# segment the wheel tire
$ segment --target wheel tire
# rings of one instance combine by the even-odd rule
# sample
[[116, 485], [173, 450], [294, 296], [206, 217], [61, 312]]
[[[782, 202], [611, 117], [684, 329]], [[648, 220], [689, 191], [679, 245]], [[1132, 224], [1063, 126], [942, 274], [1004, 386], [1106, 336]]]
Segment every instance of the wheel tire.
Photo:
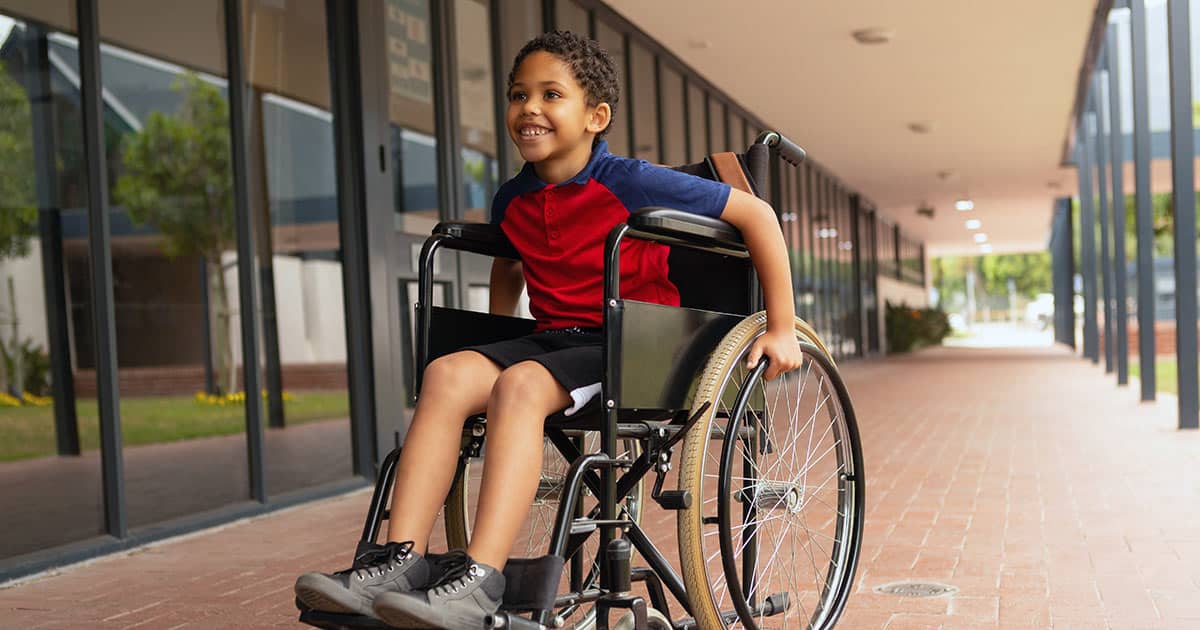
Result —
[[[527, 521], [513, 547], [513, 554], [535, 557], [547, 554], [551, 532], [557, 514], [559, 491], [570, 463], [566, 461], [547, 437], [544, 442], [541, 482]], [[482, 471], [482, 463], [473, 464], [468, 461], [452, 486], [444, 506], [444, 525], [449, 549], [467, 549], [470, 537], [470, 525], [473, 521], [479, 481]], [[566, 615], [564, 629], [585, 630], [595, 625], [594, 606], [587, 605]], [[644, 480], [638, 482], [627, 497], [625, 504], [630, 511], [635, 522], [641, 522], [645, 499]], [[601, 557], [597, 536], [594, 532], [583, 545], [581, 552], [593, 558], [591, 566], [596, 568]], [[640, 443], [634, 439], [625, 439], [618, 442], [624, 446], [624, 455], [636, 460], [641, 451]], [[598, 451], [599, 433], [587, 432], [584, 453]], [[585, 514], [596, 502], [595, 497], [585, 490], [581, 495]], [[569, 557], [564, 568], [561, 592], [567, 591], [570, 562]]]
[[[647, 630], [672, 630], [673, 627], [669, 619], [660, 611], [652, 607], [647, 607]], [[613, 630], [634, 630], [634, 616], [632, 611], [624, 614], [614, 625], [610, 626]]]
[[[797, 318], [795, 332], [805, 358], [802, 367], [767, 383], [753, 383], [751, 411], [745, 412], [742, 427], [760, 426], [765, 417], [770, 450], [748, 449], [742, 441], [734, 455], [731, 497], [716, 497], [724, 428], [735, 397], [750, 371], [745, 368], [746, 356], [755, 340], [767, 331], [764, 312], [746, 318], [726, 335], [709, 359], [697, 387], [694, 408], [713, 401], [700, 422], [690, 430], [683, 443], [678, 487], [692, 494], [692, 506], [677, 513], [677, 530], [683, 576], [699, 628], [726, 628], [722, 613], [735, 609], [730, 595], [718, 537], [724, 535], [715, 524], [704, 524], [703, 519], [716, 516], [718, 505], [737, 515], [737, 530], [746, 531], [742, 518], [744, 503], [734, 496], [753, 496], [754, 511], [768, 515], [756, 520], [757, 542], [756, 565], [750, 596], [759, 599], [777, 592], [787, 593], [789, 605], [783, 617], [770, 617], [771, 626], [829, 628], [838, 620], [850, 592], [860, 550], [864, 511], [862, 462], [856, 422], [850, 400], [831, 358], [811, 327]], [[771, 574], [777, 563], [786, 564], [780, 553], [786, 541], [793, 557], [785, 579]], [[760, 624], [736, 619], [731, 626], [753, 628]], [[788, 420], [779, 423], [781, 393]], [[734, 564], [739, 567], [736, 584], [743, 583], [741, 558]], [[762, 546], [769, 546], [766, 569], [762, 564]], [[744, 552], [746, 541], [738, 538], [733, 548]], [[802, 448], [806, 457], [798, 471], [795, 465]], [[747, 459], [754, 470], [750, 475], [742, 472]], [[805, 539], [802, 553], [798, 548], [800, 535]], [[836, 463], [829, 463], [829, 453], [836, 453]], [[829, 418], [826, 425], [817, 425], [822, 416]], [[783, 528], [776, 538], [768, 538], [778, 528]], [[785, 588], [781, 591], [770, 588], [773, 583]], [[806, 408], [809, 395], [816, 403]], [[823, 516], [828, 520], [810, 526]], [[811, 434], [801, 435], [811, 425]], [[836, 466], [827, 476], [827, 467]]]

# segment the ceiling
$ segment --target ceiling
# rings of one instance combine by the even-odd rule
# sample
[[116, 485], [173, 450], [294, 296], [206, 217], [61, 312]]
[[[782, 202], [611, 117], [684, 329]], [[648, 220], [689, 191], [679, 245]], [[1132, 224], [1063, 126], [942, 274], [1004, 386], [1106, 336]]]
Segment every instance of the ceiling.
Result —
[[[606, 0], [611, 6], [752, 112], [807, 149], [810, 157], [924, 242], [930, 255], [980, 253], [964, 220], [979, 218], [995, 252], [1044, 251], [1047, 247], [1053, 199], [1076, 192], [1075, 170], [1060, 163], [1097, 0], [1019, 0], [1003, 2], [948, 0], [741, 1], [711, 0]], [[889, 43], [863, 46], [852, 37], [854, 30], [881, 27], [894, 33]], [[955, 211], [954, 200], [967, 195], [976, 203], [972, 212]], [[919, 121], [931, 127], [929, 133], [915, 134], [908, 126]], [[922, 204], [936, 209], [932, 220], [915, 213]]]

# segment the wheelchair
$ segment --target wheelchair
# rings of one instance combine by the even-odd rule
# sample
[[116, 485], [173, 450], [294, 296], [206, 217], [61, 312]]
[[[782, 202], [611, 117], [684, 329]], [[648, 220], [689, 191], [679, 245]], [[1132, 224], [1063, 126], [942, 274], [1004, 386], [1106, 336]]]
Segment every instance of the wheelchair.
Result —
[[[753, 341], [767, 330], [759, 288], [740, 234], [725, 222], [665, 208], [645, 208], [609, 233], [605, 248], [603, 374], [601, 396], [590, 413], [551, 416], [546, 420], [544, 468], [529, 519], [513, 550], [529, 557], [510, 558], [504, 570], [508, 585], [501, 609], [488, 621], [496, 628], [748, 628], [832, 628], [851, 592], [861, 546], [865, 484], [858, 431], [850, 397], [831, 356], [811, 326], [797, 318], [794, 331], [804, 355], [802, 366], [769, 382], [762, 379], [767, 360], [750, 369], [745, 362]], [[422, 248], [416, 336], [418, 366], [458, 349], [531, 333], [532, 320], [432, 306], [434, 256], [443, 248], [517, 259], [519, 255], [497, 227], [484, 224], [440, 223]], [[728, 183], [758, 195], [771, 170], [800, 163], [805, 152], [776, 132], [763, 132], [744, 154], [717, 154], [677, 170]], [[680, 308], [621, 299], [619, 246], [630, 237], [669, 245], [670, 276], [682, 296]], [[455, 479], [442, 514], [449, 548], [467, 547], [481, 466], [471, 462], [485, 452], [487, 421], [477, 416], [466, 421]], [[355, 558], [377, 547], [400, 449], [384, 459]], [[650, 500], [675, 514], [679, 564], [674, 566], [642, 527]], [[301, 609], [300, 621], [322, 628], [387, 628], [380, 620]]]

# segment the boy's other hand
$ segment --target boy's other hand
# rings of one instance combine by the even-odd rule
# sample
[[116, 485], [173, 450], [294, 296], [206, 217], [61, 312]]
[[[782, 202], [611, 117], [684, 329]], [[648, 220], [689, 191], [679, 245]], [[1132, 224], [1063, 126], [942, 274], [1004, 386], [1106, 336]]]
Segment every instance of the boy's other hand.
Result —
[[799, 368], [802, 363], [803, 357], [800, 347], [793, 330], [789, 329], [784, 331], [774, 332], [769, 331], [755, 341], [747, 358], [747, 369], [753, 369], [764, 355], [770, 359], [770, 363], [764, 375], [764, 379], [769, 381], [775, 379], [779, 374]]

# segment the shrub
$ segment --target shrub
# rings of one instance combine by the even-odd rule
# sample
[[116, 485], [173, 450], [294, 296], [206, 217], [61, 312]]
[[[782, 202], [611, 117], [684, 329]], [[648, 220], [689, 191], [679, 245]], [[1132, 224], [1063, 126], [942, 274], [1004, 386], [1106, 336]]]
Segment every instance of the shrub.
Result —
[[889, 353], [906, 352], [929, 345], [939, 345], [950, 332], [950, 328], [947, 314], [939, 308], [914, 308], [902, 303], [896, 306], [889, 301], [886, 305], [885, 324]]

